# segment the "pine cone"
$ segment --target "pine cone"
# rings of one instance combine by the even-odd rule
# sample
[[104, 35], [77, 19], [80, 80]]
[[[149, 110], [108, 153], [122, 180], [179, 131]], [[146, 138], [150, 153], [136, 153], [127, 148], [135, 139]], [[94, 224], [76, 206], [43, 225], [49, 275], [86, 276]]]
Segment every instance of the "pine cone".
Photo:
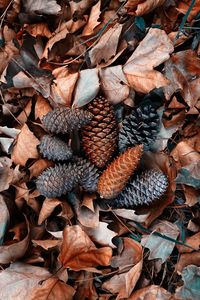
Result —
[[165, 174], [158, 170], [152, 169], [144, 172], [140, 175], [138, 175], [135, 179], [130, 181], [126, 187], [121, 193], [118, 197], [113, 200], [107, 201], [110, 206], [114, 208], [132, 208], [135, 206], [147, 204], [148, 205], [155, 200], [160, 198], [164, 194], [167, 189], [168, 184], [168, 180]]
[[72, 190], [72, 189], [77, 183], [77, 175], [72, 164], [66, 165], [67, 164], [61, 165], [60, 164], [53, 167], [51, 167], [44, 171], [38, 178], [36, 184], [37, 188], [41, 195], [43, 195], [46, 197], [50, 198], [59, 197], [67, 192]]
[[102, 169], [110, 159], [111, 159], [112, 155], [116, 148], [117, 140], [117, 126], [112, 106], [104, 97], [100, 96], [95, 98], [92, 102], [88, 104], [87, 108], [90, 113], [94, 115], [93, 119], [85, 126], [83, 127], [82, 132], [82, 142], [83, 148], [86, 154], [93, 164]]
[[65, 107], [57, 107], [42, 118], [42, 122], [44, 126], [49, 132], [56, 133], [65, 133], [73, 131], [74, 129], [78, 129], [82, 126], [86, 124], [92, 119], [93, 115], [89, 112], [82, 109], [75, 108], [73, 109]]
[[80, 175], [79, 177], [80, 177], [79, 183], [86, 191], [91, 192], [96, 192], [97, 190], [97, 184], [100, 173], [98, 169], [92, 164], [88, 161], [84, 159], [80, 159], [76, 164], [76, 169]]
[[123, 153], [112, 162], [102, 174], [99, 179], [98, 184], [98, 192], [100, 196], [106, 199], [110, 199], [115, 197], [122, 191], [131, 175], [132, 175], [134, 171], [137, 167], [141, 157], [143, 150], [143, 145], [139, 145], [133, 148], [130, 148]]
[[144, 144], [144, 150], [148, 150], [153, 142], [155, 141], [157, 133], [158, 133], [159, 129], [160, 122], [159, 117], [155, 109], [150, 103], [145, 106], [141, 106], [134, 108], [130, 115], [126, 117], [122, 123], [122, 127], [119, 132], [119, 151], [123, 151], [129, 147], [139, 144]]
[[64, 142], [58, 138], [50, 135], [44, 135], [42, 138], [39, 146], [39, 150], [42, 155], [50, 160], [59, 160], [57, 161], [67, 160], [71, 158], [72, 156], [72, 151], [70, 147]]

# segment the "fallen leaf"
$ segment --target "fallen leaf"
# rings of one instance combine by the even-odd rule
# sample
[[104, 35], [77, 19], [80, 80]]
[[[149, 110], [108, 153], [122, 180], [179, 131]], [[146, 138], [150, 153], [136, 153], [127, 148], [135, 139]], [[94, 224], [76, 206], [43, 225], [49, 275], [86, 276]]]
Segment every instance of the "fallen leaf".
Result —
[[52, 34], [49, 29], [48, 24], [44, 23], [40, 23], [36, 24], [26, 24], [24, 25], [24, 29], [31, 35], [35, 37], [39, 36], [43, 36], [49, 38], [50, 38]]
[[37, 95], [36, 99], [35, 108], [35, 120], [39, 119], [41, 122], [42, 117], [48, 113], [48, 112], [52, 111], [52, 109], [49, 103], [45, 98], [40, 95]]
[[97, 65], [101, 65], [102, 62], [107, 63], [110, 59], [116, 55], [118, 44], [119, 39], [122, 29], [122, 25], [120, 24], [116, 24], [111, 28], [103, 34], [98, 42], [88, 53], [89, 58], [91, 67], [93, 67]]
[[2, 151], [8, 154], [10, 154], [11, 148], [14, 141], [14, 138], [8, 138], [0, 137], [0, 143]]
[[35, 13], [51, 15], [56, 15], [60, 12], [61, 8], [60, 5], [57, 4], [56, 0], [23, 0], [24, 8], [25, 6], [25, 11], [28, 13]]
[[130, 297], [129, 296], [129, 300], [159, 300], [173, 300], [172, 297], [171, 293], [170, 293], [163, 288], [159, 286], [153, 285], [151, 285], [144, 288], [138, 290], [132, 293]]
[[108, 224], [104, 222], [99, 222], [99, 223], [98, 227], [93, 228], [85, 227], [83, 228], [84, 230], [92, 240], [96, 242], [101, 245], [105, 246], [109, 246], [112, 248], [116, 248], [116, 246], [112, 243], [112, 239], [116, 236], [117, 236], [117, 233], [113, 231], [108, 228]]
[[184, 242], [188, 245], [192, 247], [193, 249], [190, 248], [183, 245], [176, 245], [176, 246], [178, 249], [179, 253], [187, 253], [191, 252], [195, 249], [197, 252], [200, 248], [200, 232], [197, 233], [191, 236], [186, 238]]
[[200, 73], [200, 58], [198, 58], [195, 52], [191, 50], [186, 50], [173, 54], [170, 58], [165, 64], [165, 76], [170, 80], [170, 84], [164, 87], [165, 96], [168, 101], [174, 93], [178, 91], [180, 92], [184, 100], [189, 106], [191, 108], [193, 108], [199, 98], [199, 92], [200, 94], [199, 85], [200, 81], [198, 77], [199, 77]]
[[48, 272], [45, 268], [34, 266], [29, 265], [21, 262], [17, 262], [11, 264], [8, 268], [0, 273], [1, 282], [0, 283], [0, 297], [3, 299], [7, 299], [9, 300], [14, 299], [18, 300], [25, 299], [29, 300], [38, 299], [52, 299], [65, 300], [72, 300], [75, 292], [73, 288], [65, 283], [60, 281], [57, 277], [52, 277], [52, 274]]
[[175, 267], [176, 271], [180, 274], [181, 274], [183, 269], [188, 266], [191, 265], [199, 266], [200, 268], [200, 252], [194, 252], [190, 253], [185, 253], [181, 254], [177, 263]]
[[[109, 247], [105, 247], [97, 249], [94, 244], [87, 235], [81, 228], [81, 227], [77, 225], [72, 225], [74, 226], [69, 226], [64, 228], [63, 235], [63, 242], [61, 246], [61, 250], [58, 258], [61, 263], [67, 268], [67, 267], [77, 271], [80, 270], [86, 270], [89, 268], [94, 268], [100, 265], [105, 266], [109, 266], [112, 255], [112, 249]], [[77, 263], [78, 260], [78, 265]]]
[[74, 99], [73, 106], [80, 107], [84, 106], [85, 105], [95, 98], [98, 93], [100, 86], [98, 74], [98, 70], [96, 69], [87, 69], [81, 71], [79, 77], [77, 84], [74, 91]]
[[[139, 243], [133, 240], [127, 238], [123, 241], [125, 241], [124, 245], [124, 249], [122, 253], [122, 256], [128, 256], [129, 258], [129, 265], [127, 266], [122, 264], [121, 267], [121, 274], [117, 275], [115, 275], [110, 279], [104, 282], [102, 286], [105, 289], [109, 291], [114, 294], [118, 294], [116, 298], [116, 299], [120, 299], [129, 298], [129, 297], [139, 278], [142, 270], [143, 261], [142, 256], [142, 248]], [[122, 263], [124, 261], [122, 260], [118, 260]], [[128, 272], [126, 269], [128, 266]], [[132, 267], [133, 263], [135, 265]], [[122, 272], [126, 270], [126, 272]], [[124, 258], [127, 259], [127, 257]], [[133, 256], [134, 258], [131, 257]]]
[[0, 126], [0, 133], [2, 133], [10, 137], [14, 138], [18, 137], [17, 136], [20, 132], [20, 130], [19, 129], [11, 128], [10, 128], [6, 126]]
[[[52, 88], [52, 92], [53, 98], [54, 98], [56, 103], [62, 104], [67, 106], [71, 106], [73, 92], [77, 81], [79, 76], [78, 72], [74, 73], [71, 74], [67, 68], [63, 67], [58, 69], [60, 69], [61, 70], [56, 69], [51, 73], [56, 77], [51, 87]], [[58, 74], [57, 76], [55, 75]]]
[[165, 237], [161, 237], [154, 234], [154, 232], [157, 232], [170, 238], [176, 240], [179, 234], [179, 230], [177, 226], [167, 221], [156, 221], [150, 228], [150, 229], [152, 233], [148, 235], [143, 235], [142, 240], [141, 238], [141, 243], [144, 247], [149, 249], [150, 253], [148, 258], [149, 260], [154, 259], [161, 259], [163, 264], [167, 259], [168, 259], [172, 252], [175, 246], [175, 242], [173, 242], [169, 240]]
[[200, 196], [198, 190], [194, 190], [196, 189], [190, 186], [184, 185], [183, 187], [184, 191], [184, 194], [186, 199], [185, 204], [189, 206], [193, 206], [197, 203], [200, 202]]
[[166, 85], [170, 82], [163, 75], [159, 72], [153, 69], [158, 66], [162, 63], [169, 59], [169, 55], [173, 52], [174, 49], [172, 43], [165, 32], [165, 31], [155, 28], [151, 28], [148, 32], [144, 39], [141, 41], [139, 45], [125, 64], [123, 70], [131, 87], [133, 87], [137, 92], [147, 93], [151, 91], [152, 89], [161, 87]]
[[32, 177], [37, 177], [45, 170], [50, 167], [53, 167], [54, 165], [54, 163], [53, 162], [46, 159], [38, 159], [37, 161], [32, 164], [29, 168], [30, 175], [30, 179], [34, 178]]
[[147, 212], [146, 214], [142, 214], [142, 215], [137, 214], [134, 210], [124, 209], [114, 209], [113, 212], [117, 215], [126, 219], [134, 221], [141, 223], [144, 223], [147, 219], [150, 214], [150, 213]]
[[99, 1], [93, 6], [92, 6], [89, 18], [87, 23], [82, 33], [83, 36], [92, 35], [94, 32], [95, 27], [96, 27], [101, 23], [98, 20], [100, 16], [101, 10], [100, 12], [101, 1]]
[[73, 0], [69, 2], [70, 7], [71, 11], [71, 16], [72, 14], [73, 18], [78, 18], [82, 16], [85, 12], [87, 10], [91, 7], [94, 2], [92, 1], [94, 0], [81, 0], [77, 2], [76, 0]]
[[76, 291], [75, 298], [78, 300], [78, 299], [85, 300], [90, 300], [88, 299], [95, 300], [100, 299], [97, 294], [93, 281], [93, 275], [89, 272], [82, 272], [82, 273], [78, 278], [78, 285]]
[[42, 205], [38, 219], [38, 225], [41, 225], [51, 214], [56, 207], [61, 204], [61, 201], [57, 199], [53, 199], [49, 200], [50, 199], [45, 199], [45, 200]]
[[147, 14], [152, 11], [156, 8], [163, 5], [165, 1], [166, 0], [128, 0], [124, 7], [127, 9], [128, 14], [131, 14], [139, 16]]
[[186, 300], [190, 299], [195, 300], [199, 300], [200, 298], [200, 288], [199, 290], [200, 282], [200, 267], [198, 267], [194, 265], [190, 265], [183, 269], [182, 274], [182, 278], [184, 282], [184, 285], [181, 287], [177, 287], [176, 290], [175, 296], [179, 298], [177, 299], [186, 299]]
[[46, 250], [53, 249], [51, 248], [59, 247], [61, 245], [61, 241], [59, 240], [34, 240], [32, 239], [33, 244], [37, 245], [41, 247]]
[[26, 219], [27, 229], [27, 234], [22, 240], [12, 244], [8, 245], [4, 245], [0, 246], [0, 263], [3, 264], [8, 264], [17, 260], [24, 256], [28, 247], [30, 238], [30, 230], [28, 221]]
[[12, 159], [15, 164], [19, 164], [23, 166], [25, 166], [26, 163], [28, 159], [33, 158], [37, 159], [39, 155], [37, 150], [37, 146], [38, 146], [40, 142], [39, 141], [29, 129], [27, 125], [25, 124], [24, 124], [21, 129], [21, 131], [18, 136], [17, 139], [16, 143], [14, 147], [11, 155]]
[[12, 168], [11, 170], [12, 160], [7, 157], [0, 157], [0, 192], [4, 191], [8, 189], [13, 179], [13, 174], [14, 170]]
[[[195, 19], [195, 17], [199, 12], [200, 11], [199, 0], [198, 0], [196, 1], [195, 1], [188, 16], [187, 15], [187, 19], [190, 23], [191, 21], [191, 19], [192, 21], [194, 17]], [[178, 4], [177, 10], [184, 14], [187, 14], [189, 8], [191, 4], [190, 1], [186, 0], [184, 1], [180, 1]]]
[[10, 61], [15, 54], [16, 56], [19, 52], [19, 49], [17, 49], [12, 41], [8, 41], [10, 42], [7, 42], [5, 46], [3, 47], [5, 48], [1, 48], [0, 53], [0, 63], [1, 61], [0, 68], [0, 74], [2, 74], [2, 73], [7, 66]]
[[110, 103], [115, 104], [119, 103], [128, 98], [129, 94], [129, 88], [128, 83], [122, 69], [122, 65], [117, 65], [119, 66], [110, 67], [102, 69], [99, 70], [100, 75], [102, 90], [104, 91], [105, 95]]

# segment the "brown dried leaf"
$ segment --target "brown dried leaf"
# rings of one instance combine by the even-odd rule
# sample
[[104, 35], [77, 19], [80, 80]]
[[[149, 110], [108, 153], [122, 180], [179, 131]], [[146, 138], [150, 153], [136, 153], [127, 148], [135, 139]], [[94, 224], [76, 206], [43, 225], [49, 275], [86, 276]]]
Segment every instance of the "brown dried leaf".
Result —
[[79, 77], [77, 84], [74, 91], [74, 99], [73, 106], [80, 107], [85, 105], [95, 98], [98, 93], [100, 86], [98, 74], [98, 69], [87, 69], [81, 71]]
[[199, 191], [190, 186], [184, 185], [183, 186], [185, 197], [186, 199], [185, 204], [189, 206], [193, 206], [197, 203], [200, 202], [200, 198]]
[[141, 41], [139, 45], [128, 60], [124, 66], [123, 70], [131, 87], [133, 87], [136, 91], [146, 93], [150, 92], [152, 89], [167, 85], [170, 82], [159, 72], [154, 70], [155, 67], [158, 66], [169, 58], [169, 54], [173, 52], [174, 49], [172, 43], [165, 32], [165, 31], [155, 28], [151, 28], [148, 32], [145, 38]]
[[54, 163], [46, 159], [40, 159], [38, 160], [32, 164], [29, 168], [30, 174], [30, 179], [34, 177], [38, 177], [43, 171], [49, 167], [53, 167], [54, 165]]
[[101, 23], [98, 20], [100, 16], [101, 10], [100, 12], [101, 1], [99, 1], [93, 6], [92, 6], [89, 18], [87, 23], [82, 33], [83, 36], [92, 35], [94, 32], [95, 27], [96, 27]]
[[170, 293], [163, 288], [159, 286], [153, 285], [151, 285], [144, 288], [138, 290], [134, 292], [133, 293], [129, 298], [129, 300], [166, 300], [173, 300], [172, 297], [171, 293]]
[[102, 88], [104, 92], [106, 97], [112, 104], [116, 104], [128, 98], [129, 94], [129, 88], [128, 83], [122, 69], [122, 65], [117, 65], [119, 66], [110, 67], [102, 69], [100, 69], [100, 75]]
[[3, 196], [1, 194], [0, 197], [0, 208], [1, 212], [0, 223], [0, 245], [4, 244], [3, 243], [4, 236], [7, 229], [7, 227], [10, 221], [10, 214], [7, 206]]
[[24, 256], [28, 247], [30, 238], [30, 230], [28, 221], [26, 219], [27, 229], [27, 235], [22, 240], [9, 245], [6, 245], [0, 246], [0, 263], [3, 264], [8, 264], [15, 261]]
[[11, 170], [12, 160], [7, 157], [1, 157], [0, 160], [0, 192], [1, 192], [8, 189], [13, 179], [13, 174], [14, 170], [12, 168]]
[[135, 15], [139, 16], [147, 14], [152, 11], [156, 8], [163, 5], [165, 1], [166, 0], [128, 0], [124, 7], [127, 9], [128, 14]]
[[52, 94], [54, 99], [56, 103], [62, 104], [67, 106], [71, 106], [73, 92], [77, 81], [79, 76], [78, 72], [71, 74], [69, 70], [65, 67], [61, 67], [54, 70], [52, 73], [55, 77], [56, 78], [53, 82], [52, 87], [51, 85], [52, 90]]
[[46, 250], [53, 249], [51, 248], [59, 247], [61, 245], [61, 241], [59, 240], [36, 240], [32, 239], [33, 244], [37, 245], [41, 247]]
[[102, 36], [98, 42], [88, 53], [90, 60], [91, 66], [101, 65], [102, 62], [107, 63], [110, 59], [116, 55], [117, 51], [118, 43], [119, 39], [122, 29], [122, 25], [120, 24], [115, 24], [115, 25], [102, 35]]
[[[122, 265], [122, 269], [121, 272], [125, 272], [118, 275], [114, 275], [112, 278], [107, 281], [103, 283], [102, 287], [107, 290], [108, 290], [114, 294], [118, 294], [119, 295], [115, 298], [118, 299], [128, 298], [129, 297], [139, 278], [142, 270], [143, 261], [142, 256], [142, 248], [140, 244], [133, 240], [126, 238], [125, 241], [124, 245], [124, 249], [125, 253], [121, 255], [128, 255], [130, 263], [128, 265]], [[123, 260], [119, 262], [122, 264]], [[135, 265], [132, 267], [133, 263]], [[128, 270], [127, 272], [127, 268], [128, 266]]]
[[78, 18], [78, 17], [83, 15], [86, 10], [91, 7], [94, 2], [92, 1], [94, 0], [81, 0], [79, 1], [73, 0], [69, 2], [70, 7], [71, 11], [71, 15], [74, 17]]
[[[199, 0], [197, 0], [192, 7], [192, 8], [188, 16], [187, 15], [187, 19], [190, 23], [192, 21], [199, 12], [200, 10]], [[187, 0], [186, 1], [182, 1], [178, 2], [178, 5], [177, 10], [184, 14], [186, 14], [187, 13], [189, 8], [191, 4], [191, 2]]]
[[180, 275], [182, 271], [186, 266], [190, 265], [193, 265], [200, 266], [200, 252], [194, 252], [190, 253], [185, 253], [180, 255], [178, 263], [176, 265], [176, 270]]
[[36, 97], [35, 110], [35, 120], [39, 119], [41, 122], [42, 117], [48, 113], [48, 112], [52, 111], [52, 109], [48, 101], [43, 97], [41, 95], [37, 95]]
[[42, 208], [41, 208], [38, 220], [38, 225], [41, 225], [43, 221], [45, 221], [51, 214], [56, 207], [61, 204], [61, 201], [57, 199], [50, 199], [50, 201], [47, 197], [43, 203]]
[[78, 285], [76, 290], [75, 299], [80, 300], [95, 300], [100, 299], [102, 300], [101, 297], [98, 297], [93, 281], [93, 274], [89, 272], [82, 272], [78, 278]]
[[25, 166], [26, 163], [28, 159], [33, 158], [38, 158], [39, 156], [37, 149], [37, 145], [38, 146], [40, 142], [29, 129], [27, 125], [25, 124], [24, 124], [21, 129], [21, 131], [18, 136], [17, 139], [16, 143], [13, 149], [12, 154], [11, 156], [13, 161], [15, 164], [19, 164], [23, 166]]
[[195, 249], [197, 252], [200, 248], [200, 232], [197, 233], [191, 236], [186, 238], [185, 240], [185, 244], [186, 244], [192, 247], [193, 249], [190, 248], [183, 245], [176, 245], [176, 246], [178, 249], [179, 253], [187, 253], [191, 252]]
[[7, 66], [10, 61], [15, 54], [16, 56], [19, 52], [19, 49], [17, 49], [12, 41], [8, 41], [4, 47], [0, 49], [0, 74], [2, 74], [2, 73]]
[[200, 58], [198, 58], [195, 52], [191, 50], [186, 50], [173, 54], [171, 57], [165, 64], [165, 73], [166, 77], [170, 80], [170, 84], [164, 88], [166, 99], [169, 100], [172, 95], [177, 91], [179, 91], [183, 97], [183, 98], [190, 108], [193, 108], [199, 99], [200, 89], [199, 87], [200, 83], [199, 77], [200, 73]]
[[24, 25], [24, 29], [31, 35], [34, 37], [40, 36], [44, 36], [48, 38], [50, 38], [52, 34], [49, 29], [48, 24], [44, 23], [37, 23], [39, 24], [35, 23], [37, 24], [26, 24]]
[[[112, 249], [109, 247], [105, 247], [97, 249], [94, 244], [83, 230], [77, 225], [73, 226], [65, 227], [63, 234], [63, 242], [61, 246], [61, 250], [58, 259], [62, 263], [64, 267], [68, 267], [76, 271], [81, 270], [86, 270], [89, 268], [94, 268], [100, 265], [105, 266], [109, 266], [112, 255]], [[78, 265], [77, 263], [78, 260]]]

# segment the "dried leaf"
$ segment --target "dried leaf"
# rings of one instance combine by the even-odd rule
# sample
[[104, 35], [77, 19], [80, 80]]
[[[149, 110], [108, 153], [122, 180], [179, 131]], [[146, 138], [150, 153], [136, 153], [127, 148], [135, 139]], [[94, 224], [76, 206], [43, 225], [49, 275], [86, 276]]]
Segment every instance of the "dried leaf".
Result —
[[122, 65], [117, 65], [119, 66], [110, 67], [102, 69], [100, 69], [100, 76], [101, 80], [102, 88], [108, 101], [112, 103], [112, 104], [116, 104], [119, 103], [128, 98], [129, 94], [129, 88], [128, 83], [122, 69]]
[[[143, 259], [142, 258], [142, 248], [139, 243], [133, 240], [129, 239], [125, 239], [124, 248], [125, 253], [121, 255], [128, 255], [129, 259], [129, 266], [128, 271], [126, 270], [127, 266], [122, 264], [121, 274], [117, 275], [115, 275], [110, 279], [108, 281], [104, 282], [102, 287], [107, 290], [108, 290], [114, 294], [118, 294], [119, 295], [115, 298], [118, 299], [128, 298], [129, 297], [139, 278], [142, 270]], [[135, 265], [132, 267], [133, 263]], [[124, 270], [126, 272], [122, 273]]]
[[93, 67], [97, 65], [101, 65], [102, 62], [107, 63], [110, 59], [116, 55], [117, 50], [118, 42], [122, 29], [122, 25], [120, 24], [115, 24], [115, 25], [102, 35], [102, 36], [98, 42], [88, 53], [90, 60], [90, 65]]
[[33, 158], [38, 158], [39, 155], [37, 150], [37, 146], [38, 146], [40, 142], [39, 141], [29, 129], [27, 125], [25, 124], [24, 124], [21, 129], [21, 131], [18, 136], [17, 139], [16, 144], [13, 149], [12, 154], [12, 159], [15, 164], [19, 164], [23, 166], [25, 166], [26, 163], [28, 159]]
[[59, 240], [34, 240], [32, 239], [33, 244], [37, 245], [41, 247], [46, 250], [48, 250], [56, 247], [61, 245], [61, 241]]
[[185, 253], [192, 252], [194, 248], [197, 252], [200, 248], [200, 232], [197, 233], [191, 236], [186, 238], [185, 240], [185, 244], [186, 244], [192, 247], [193, 249], [190, 248], [183, 245], [176, 245], [176, 246], [178, 249], [179, 253]]
[[43, 171], [49, 167], [53, 167], [54, 165], [54, 163], [46, 159], [38, 159], [37, 161], [32, 164], [29, 168], [30, 174], [30, 179], [34, 177], [38, 177]]
[[200, 252], [193, 252], [191, 253], [185, 253], [180, 255], [178, 262], [175, 267], [176, 267], [176, 271], [180, 274], [181, 274], [182, 270], [186, 267], [190, 265], [195, 265], [200, 267]]
[[112, 239], [116, 236], [117, 236], [117, 233], [113, 231], [108, 228], [108, 224], [104, 222], [99, 222], [99, 223], [98, 227], [93, 228], [85, 227], [83, 228], [84, 230], [92, 240], [96, 242], [101, 245], [105, 246], [109, 246], [112, 248], [116, 248], [116, 246], [112, 243]]
[[95, 27], [96, 27], [101, 23], [98, 20], [100, 16], [101, 10], [100, 12], [101, 1], [99, 1], [93, 6], [92, 6], [89, 18], [87, 23], [82, 33], [83, 37], [85, 34], [85, 36], [93, 34], [94, 32]]
[[15, 261], [24, 256], [25, 253], [28, 247], [30, 238], [30, 230], [28, 221], [26, 221], [27, 225], [27, 234], [25, 237], [25, 238], [18, 242], [8, 245], [6, 245], [0, 246], [0, 263], [3, 264], [8, 264]]
[[131, 87], [133, 87], [136, 91], [146, 93], [150, 92], [152, 89], [167, 85], [169, 82], [161, 73], [152, 69], [158, 66], [162, 63], [169, 59], [169, 54], [173, 52], [174, 48], [165, 31], [154, 28], [151, 28], [148, 32], [146, 36], [140, 43], [136, 50], [133, 53], [124, 66], [123, 70]]
[[7, 157], [1, 157], [0, 160], [0, 192], [4, 191], [8, 189], [13, 179], [13, 169], [11, 169], [12, 161]]
[[153, 285], [151, 285], [133, 292], [129, 298], [129, 300], [166, 300], [174, 300], [170, 297], [172, 297], [171, 293], [170, 293], [163, 288], [159, 286]]
[[172, 239], [176, 240], [179, 234], [179, 230], [177, 226], [167, 221], [158, 221], [153, 224], [153, 225], [150, 229], [153, 233], [149, 235], [143, 235], [141, 242], [141, 243], [145, 248], [149, 248], [150, 250], [150, 254], [148, 258], [149, 260], [154, 259], [161, 259], [163, 264], [169, 257], [173, 250], [175, 246], [175, 242], [168, 240], [164, 237], [156, 236], [153, 232], [158, 232]]
[[56, 207], [61, 204], [61, 201], [57, 199], [53, 199], [49, 200], [50, 199], [45, 199], [45, 201], [44, 201], [41, 209], [40, 212], [38, 220], [38, 225], [41, 225], [43, 221], [45, 221], [51, 214]]
[[10, 214], [7, 206], [3, 196], [1, 194], [0, 197], [0, 208], [1, 212], [0, 225], [0, 245], [4, 244], [3, 243], [5, 233], [7, 229], [7, 227], [10, 221]]
[[124, 7], [127, 8], [127, 12], [130, 14], [133, 14], [139, 16], [147, 14], [152, 11], [156, 8], [163, 5], [165, 1], [166, 0], [128, 0]]
[[100, 86], [98, 75], [98, 70], [96, 69], [88, 69], [80, 71], [80, 75], [77, 84], [74, 91], [74, 99], [73, 106], [80, 107], [85, 105], [95, 98], [98, 93]]
[[41, 122], [42, 117], [48, 113], [48, 112], [52, 111], [52, 109], [49, 103], [45, 98], [40, 95], [37, 95], [36, 99], [35, 108], [35, 117], [36, 121], [38, 118]]
[[56, 15], [60, 12], [61, 8], [60, 5], [57, 4], [56, 0], [23, 0], [23, 2], [26, 12], [31, 13], [35, 13], [51, 15]]
[[[94, 268], [100, 265], [105, 266], [109, 266], [112, 255], [112, 251], [110, 247], [105, 247], [97, 249], [94, 244], [89, 238], [86, 233], [82, 230], [80, 226], [75, 225], [73, 226], [65, 227], [63, 234], [63, 242], [61, 246], [61, 249], [59, 257], [59, 261], [66, 267], [68, 267], [74, 270], [86, 270], [89, 268]], [[79, 262], [77, 265], [77, 261]]]

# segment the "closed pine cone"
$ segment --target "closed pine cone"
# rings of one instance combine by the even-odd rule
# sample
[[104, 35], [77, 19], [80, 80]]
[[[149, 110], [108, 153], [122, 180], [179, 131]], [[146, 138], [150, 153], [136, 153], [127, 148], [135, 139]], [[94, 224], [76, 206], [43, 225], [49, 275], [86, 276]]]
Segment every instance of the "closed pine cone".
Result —
[[144, 172], [140, 175], [138, 175], [128, 183], [124, 190], [113, 200], [107, 200], [107, 202], [111, 207], [116, 208], [125, 208], [130, 209], [135, 206], [142, 205], [149, 205], [154, 201], [160, 198], [166, 192], [168, 185], [168, 180], [165, 174], [159, 170], [153, 169]]
[[82, 129], [82, 143], [83, 149], [85, 153], [93, 164], [100, 168], [103, 168], [111, 158], [116, 148], [117, 144], [117, 138], [118, 134], [117, 129], [117, 125], [114, 114], [112, 106], [104, 97], [100, 96], [95, 98], [92, 102], [88, 104], [87, 109], [90, 113], [94, 115], [93, 119], [86, 125]]
[[79, 159], [77, 163], [76, 164], [76, 169], [79, 174], [80, 174], [79, 178], [80, 176], [79, 184], [88, 192], [96, 192], [97, 190], [97, 184], [100, 173], [98, 169], [89, 161], [85, 159]]
[[42, 155], [50, 160], [59, 160], [57, 161], [67, 160], [71, 158], [72, 156], [72, 151], [70, 147], [63, 141], [57, 137], [54, 137], [50, 135], [44, 135], [41, 140], [39, 147], [39, 150]]
[[82, 109], [77, 108], [57, 107], [42, 118], [42, 122], [44, 126], [49, 132], [54, 133], [67, 133], [73, 131], [74, 129], [78, 129], [82, 126], [88, 123], [92, 118], [93, 117], [91, 113]]
[[137, 145], [136, 147], [130, 148], [123, 153], [114, 160], [101, 175], [98, 182], [98, 192], [102, 198], [109, 199], [114, 198], [122, 191], [131, 175], [132, 175], [134, 171], [137, 167], [143, 152], [143, 145]]

